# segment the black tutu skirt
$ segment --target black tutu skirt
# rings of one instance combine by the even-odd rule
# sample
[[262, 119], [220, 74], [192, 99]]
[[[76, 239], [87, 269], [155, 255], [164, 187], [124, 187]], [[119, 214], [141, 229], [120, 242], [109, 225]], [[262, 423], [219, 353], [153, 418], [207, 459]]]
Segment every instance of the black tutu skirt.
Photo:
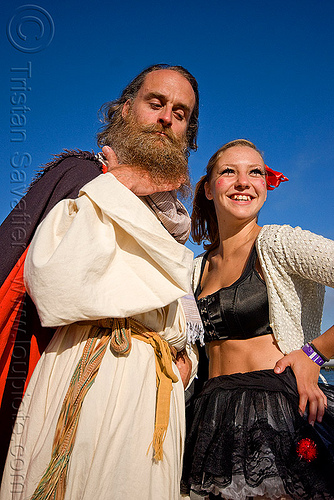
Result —
[[334, 386], [319, 384], [328, 399], [328, 405], [322, 424], [309, 425], [306, 416], [302, 417], [297, 409], [299, 399], [295, 378], [291, 369], [287, 368], [284, 373], [276, 375], [273, 370], [268, 370], [217, 377], [209, 380], [205, 383], [202, 391], [195, 400], [186, 440], [182, 486], [182, 493], [196, 492], [198, 496], [216, 495], [220, 498], [242, 500], [259, 494], [274, 499], [286, 494], [295, 499], [311, 500], [334, 499]]

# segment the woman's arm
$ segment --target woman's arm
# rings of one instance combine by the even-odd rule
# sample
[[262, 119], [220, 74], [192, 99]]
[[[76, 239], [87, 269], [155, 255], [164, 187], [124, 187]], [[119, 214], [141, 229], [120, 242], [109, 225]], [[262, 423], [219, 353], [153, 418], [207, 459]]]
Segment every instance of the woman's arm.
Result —
[[[277, 373], [283, 372], [287, 366], [290, 366], [295, 374], [299, 396], [299, 407], [301, 414], [304, 414], [307, 404], [309, 404], [308, 414], [308, 422], [313, 425], [315, 421], [321, 422], [324, 414], [327, 402], [327, 398], [318, 386], [318, 382], [320, 370], [320, 366], [309, 358], [302, 349], [294, 351], [280, 359], [276, 364], [274, 371]], [[326, 358], [330, 358], [334, 357], [334, 325], [324, 333], [312, 341], [314, 345]]]
[[[275, 245], [271, 238], [266, 249], [270, 263], [283, 268], [290, 276], [294, 275], [324, 285], [334, 287], [334, 242], [323, 237], [297, 227], [281, 226], [280, 228], [272, 227], [275, 238]], [[301, 413], [305, 412], [307, 404], [309, 404], [309, 422], [321, 421], [325, 410], [326, 398], [318, 385], [320, 367], [305, 354], [300, 348], [281, 358], [276, 364], [275, 372], [280, 373], [289, 365], [295, 373], [300, 399], [299, 404]], [[334, 326], [312, 341], [317, 349], [329, 359], [334, 356]]]

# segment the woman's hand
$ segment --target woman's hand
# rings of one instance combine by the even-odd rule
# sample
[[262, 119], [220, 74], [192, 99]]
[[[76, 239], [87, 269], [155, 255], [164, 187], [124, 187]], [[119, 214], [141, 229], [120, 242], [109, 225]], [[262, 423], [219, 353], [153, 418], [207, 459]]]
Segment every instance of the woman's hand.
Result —
[[180, 188], [182, 179], [181, 180], [166, 182], [168, 181], [161, 181], [153, 180], [149, 172], [138, 166], [125, 164], [119, 164], [115, 152], [108, 146], [103, 146], [102, 151], [107, 160], [108, 171], [112, 173], [116, 178], [120, 182], [135, 194], [138, 196], [146, 196], [155, 193], [175, 190]]
[[282, 373], [288, 365], [290, 366], [295, 374], [299, 396], [299, 409], [302, 416], [305, 412], [307, 404], [309, 404], [309, 411], [308, 420], [311, 425], [313, 425], [315, 421], [321, 422], [327, 405], [327, 398], [318, 386], [318, 380], [320, 371], [320, 367], [314, 362], [300, 349], [294, 351], [277, 361], [274, 370], [275, 373]]
[[180, 373], [180, 375], [185, 389], [188, 385], [190, 380], [192, 369], [192, 363], [190, 359], [187, 354], [186, 349], [182, 349], [184, 350], [177, 352], [175, 363]]

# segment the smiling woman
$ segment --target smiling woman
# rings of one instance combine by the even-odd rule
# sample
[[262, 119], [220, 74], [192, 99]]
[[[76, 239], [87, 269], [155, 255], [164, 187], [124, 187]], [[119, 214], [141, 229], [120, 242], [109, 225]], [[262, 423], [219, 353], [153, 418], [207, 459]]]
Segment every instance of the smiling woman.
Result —
[[204, 187], [206, 196], [208, 200], [213, 200], [217, 216], [218, 224], [225, 221], [230, 217], [236, 217], [243, 221], [248, 219], [252, 220], [259, 211], [266, 199], [267, 191], [265, 179], [266, 174], [266, 170], [264, 162], [259, 152], [252, 148], [241, 145], [236, 145], [232, 148], [228, 148], [221, 154], [212, 170], [209, 180], [205, 182]]
[[[213, 177], [217, 176], [218, 164], [222, 162], [222, 155], [231, 148], [243, 148], [240, 153], [246, 153], [255, 155], [255, 161], [259, 163], [256, 168], [264, 174], [264, 163], [260, 152], [252, 142], [243, 139], [240, 139], [230, 142], [221, 147], [209, 160], [206, 170], [206, 175], [201, 178], [196, 187], [193, 205], [192, 219], [193, 229], [193, 236], [196, 244], [208, 239], [210, 243], [205, 245], [205, 248], [212, 248], [217, 246], [219, 240], [218, 223], [210, 187]], [[268, 176], [262, 175], [262, 182], [267, 179], [267, 188], [272, 189], [268, 182]], [[231, 168], [223, 174], [227, 176], [231, 174]], [[221, 179], [217, 179], [218, 187], [221, 183]], [[239, 197], [245, 193], [238, 192]], [[220, 171], [225, 170], [221, 167]]]
[[267, 191], [287, 178], [267, 168], [260, 152], [252, 142], [237, 139], [220, 148], [209, 161], [206, 175], [202, 177], [196, 187], [192, 220], [192, 234], [195, 242], [207, 241], [205, 253], [195, 259], [192, 284], [204, 327], [204, 339], [209, 360], [208, 379], [194, 403], [193, 419], [188, 435], [184, 460], [183, 480], [193, 499], [197, 495], [242, 500], [248, 497], [267, 499], [334, 499], [334, 482], [331, 472], [334, 466], [334, 386], [318, 385], [320, 366], [334, 354], [334, 326], [320, 336], [320, 328], [325, 284], [334, 288], [334, 242], [299, 228], [273, 225], [260, 227], [257, 220], [258, 213], [267, 198]]

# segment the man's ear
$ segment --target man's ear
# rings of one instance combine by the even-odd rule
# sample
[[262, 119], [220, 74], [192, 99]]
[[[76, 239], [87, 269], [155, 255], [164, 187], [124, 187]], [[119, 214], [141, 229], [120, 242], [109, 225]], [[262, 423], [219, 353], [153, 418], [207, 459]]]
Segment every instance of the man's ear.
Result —
[[131, 105], [131, 101], [129, 98], [124, 104], [122, 110], [122, 115], [123, 119], [126, 119], [129, 113]]
[[208, 200], [212, 200], [213, 198], [210, 187], [210, 185], [207, 181], [204, 183], [204, 187], [205, 195]]

